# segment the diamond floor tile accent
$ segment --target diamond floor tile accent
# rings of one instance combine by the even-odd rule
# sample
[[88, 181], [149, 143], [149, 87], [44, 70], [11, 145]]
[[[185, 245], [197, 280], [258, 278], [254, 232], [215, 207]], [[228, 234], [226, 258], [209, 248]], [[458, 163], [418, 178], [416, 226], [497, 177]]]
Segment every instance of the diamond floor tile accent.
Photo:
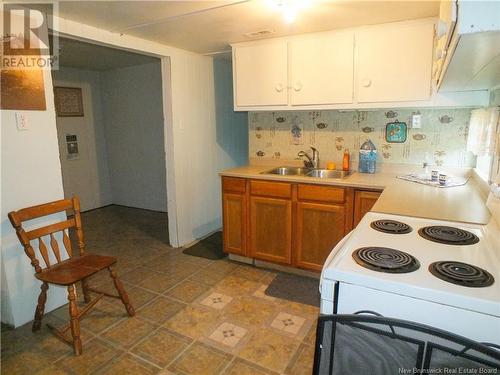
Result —
[[296, 335], [304, 324], [306, 320], [304, 318], [286, 313], [284, 312], [280, 312], [271, 324], [271, 327]]
[[206, 297], [203, 301], [202, 299], [201, 304], [210, 307], [220, 310], [224, 308], [227, 304], [233, 300], [233, 297], [228, 296], [220, 293], [215, 292]]
[[224, 322], [208, 337], [217, 342], [230, 347], [235, 347], [240, 341], [248, 332], [246, 329], [233, 324], [232, 323]]

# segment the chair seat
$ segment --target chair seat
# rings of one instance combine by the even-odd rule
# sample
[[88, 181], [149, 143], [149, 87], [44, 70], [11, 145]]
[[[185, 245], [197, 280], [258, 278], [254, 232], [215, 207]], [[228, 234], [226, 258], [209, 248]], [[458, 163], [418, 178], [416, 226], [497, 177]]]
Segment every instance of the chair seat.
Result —
[[35, 275], [37, 279], [49, 283], [61, 285], [68, 285], [73, 284], [102, 270], [116, 263], [117, 259], [114, 257], [91, 254], [74, 257], [61, 262], [49, 268], [44, 269], [43, 271]]

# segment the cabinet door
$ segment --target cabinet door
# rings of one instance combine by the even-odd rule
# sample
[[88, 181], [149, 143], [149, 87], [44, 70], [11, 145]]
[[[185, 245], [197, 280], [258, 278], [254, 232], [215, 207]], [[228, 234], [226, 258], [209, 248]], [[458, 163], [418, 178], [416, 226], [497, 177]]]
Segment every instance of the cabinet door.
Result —
[[250, 198], [250, 256], [259, 259], [287, 264], [291, 264], [291, 239], [292, 217], [292, 200], [252, 196]]
[[289, 43], [291, 100], [291, 105], [313, 105], [347, 103], [352, 103], [353, 99], [354, 40], [354, 32], [337, 32], [321, 34], [294, 40]]
[[296, 243], [295, 262], [298, 267], [320, 271], [326, 259], [333, 248], [346, 234], [346, 209], [344, 205], [321, 204], [316, 203], [298, 202], [297, 207]]
[[235, 100], [236, 106], [255, 106], [278, 105], [287, 105], [288, 100], [287, 79], [287, 48], [286, 41], [280, 40], [240, 46], [235, 46], [233, 57], [234, 82]]
[[358, 102], [380, 102], [429, 100], [431, 93], [431, 78], [434, 28], [433, 24], [425, 23], [426, 24], [402, 25], [388, 25], [367, 27], [359, 31], [356, 42], [357, 50], [357, 96]]
[[228, 253], [238, 254], [238, 255], [246, 256], [246, 223], [247, 217], [246, 200], [246, 196], [243, 194], [223, 193], [223, 235], [224, 251]]
[[369, 191], [355, 191], [354, 214], [353, 223], [355, 227], [359, 223], [366, 213], [370, 211], [380, 196], [381, 192]]

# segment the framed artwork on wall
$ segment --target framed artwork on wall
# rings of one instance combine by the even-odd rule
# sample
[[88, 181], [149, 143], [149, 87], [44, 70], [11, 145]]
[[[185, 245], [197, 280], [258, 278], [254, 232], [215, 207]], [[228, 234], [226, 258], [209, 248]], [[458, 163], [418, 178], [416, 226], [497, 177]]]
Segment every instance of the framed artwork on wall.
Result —
[[15, 70], [2, 69], [0, 72], [0, 89], [1, 93], [0, 100], [0, 109], [11, 110], [25, 110], [46, 111], [46, 106], [44, 80], [42, 70], [33, 69]]
[[62, 117], [83, 117], [84, 113], [82, 95], [82, 89], [78, 87], [54, 87], [54, 91], [55, 107], [57, 116]]

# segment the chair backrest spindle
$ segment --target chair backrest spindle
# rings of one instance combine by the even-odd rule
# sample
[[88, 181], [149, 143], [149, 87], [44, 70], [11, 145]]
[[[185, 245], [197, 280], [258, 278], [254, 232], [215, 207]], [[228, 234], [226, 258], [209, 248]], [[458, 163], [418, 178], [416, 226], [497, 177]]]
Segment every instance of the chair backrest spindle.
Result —
[[[9, 212], [8, 216], [25, 251], [37, 273], [43, 270], [30, 241], [38, 240], [38, 248], [45, 264], [47, 268], [51, 267], [49, 252], [46, 244], [43, 239], [44, 236], [50, 236], [49, 244], [56, 261], [54, 265], [62, 261], [59, 244], [54, 234], [62, 231], [62, 242], [69, 257], [72, 258], [73, 254], [70, 238], [67, 232], [69, 228], [75, 228], [78, 241], [78, 246], [80, 250], [80, 255], [84, 255], [84, 243], [79, 200], [76, 196], [71, 199], [66, 199], [31, 207], [25, 208], [18, 211]], [[23, 222], [37, 218], [50, 215], [68, 210], [72, 210], [74, 216], [64, 221], [59, 222], [27, 231], [23, 227]]]

